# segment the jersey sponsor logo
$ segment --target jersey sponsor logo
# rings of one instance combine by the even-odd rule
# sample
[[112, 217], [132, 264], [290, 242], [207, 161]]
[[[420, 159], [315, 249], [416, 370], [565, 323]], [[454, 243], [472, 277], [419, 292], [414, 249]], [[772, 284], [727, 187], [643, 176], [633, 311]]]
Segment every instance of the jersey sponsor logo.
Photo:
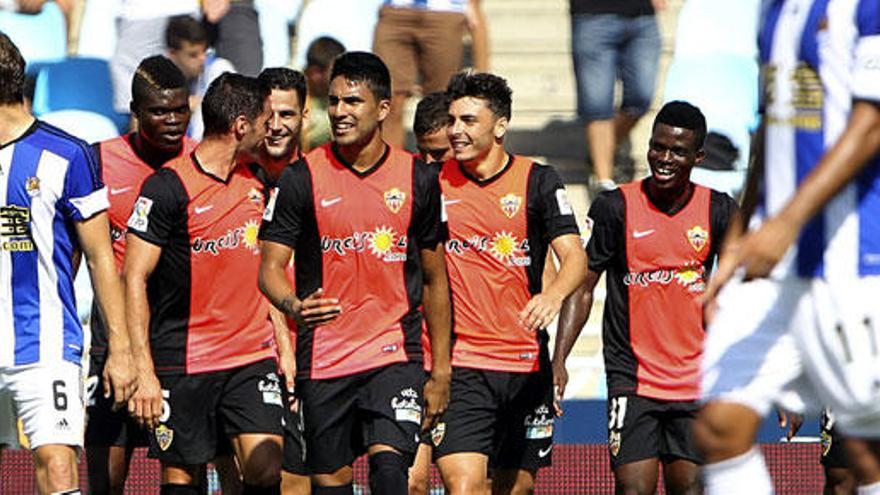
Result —
[[552, 444], [551, 446], [546, 448], [547, 449], [539, 449], [538, 452], [538, 456], [539, 458], [543, 458], [550, 454], [552, 450]]
[[272, 372], [266, 374], [265, 379], [260, 379], [257, 385], [257, 391], [261, 394], [263, 403], [269, 405], [276, 405], [283, 408], [280, 380], [277, 374]]
[[560, 215], [573, 215], [573, 209], [567, 194], [567, 192], [564, 188], [560, 188], [556, 190], [555, 194], [557, 205], [558, 210]]
[[690, 292], [703, 292], [705, 289], [705, 268], [697, 262], [693, 265], [687, 266], [677, 269], [663, 269], [646, 272], [642, 272], [636, 273], [630, 272], [624, 275], [623, 281], [626, 286], [636, 286], [647, 287], [651, 285], [668, 285], [674, 282], [678, 283], [684, 287]]
[[688, 241], [696, 252], [702, 251], [708, 243], [709, 235], [708, 231], [700, 226], [695, 226], [690, 229], [686, 233]]
[[519, 210], [521, 206], [522, 202], [522, 197], [517, 195], [510, 193], [500, 198], [499, 202], [502, 210], [508, 218], [513, 218]]
[[431, 440], [434, 446], [437, 447], [441, 444], [446, 432], [446, 426], [445, 422], [438, 422], [431, 430]]
[[321, 240], [321, 247], [323, 252], [333, 252], [340, 255], [345, 255], [349, 253], [359, 253], [368, 251], [385, 262], [401, 262], [407, 260], [407, 236], [397, 234], [392, 227], [383, 225], [370, 232], [357, 232], [343, 238], [332, 238], [324, 235]]
[[421, 424], [421, 407], [418, 394], [413, 388], [406, 388], [401, 390], [392, 398], [390, 403], [391, 407], [394, 411], [396, 421], [401, 422], [412, 422], [417, 424]]
[[336, 204], [342, 201], [342, 197], [333, 197], [335, 198], [325, 199], [321, 199], [320, 203], [322, 208], [327, 208]]
[[194, 208], [194, 210], [195, 214], [199, 215], [207, 212], [213, 209], [213, 205], [207, 205], [205, 206], [198, 206]]
[[[788, 126], [807, 131], [817, 131], [823, 128], [824, 91], [821, 79], [817, 71], [805, 62], [800, 62], [788, 79], [791, 83], [791, 102], [794, 112], [789, 114], [768, 113], [767, 122], [774, 125]], [[767, 84], [765, 84], [766, 100], [769, 104], [767, 109], [772, 109], [772, 103], [777, 100], [777, 78], [784, 76], [778, 73], [778, 67], [769, 66], [764, 71]]]
[[159, 447], [162, 451], [166, 451], [171, 445], [173, 441], [174, 435], [174, 431], [166, 426], [167, 425], [162, 424], [157, 427], [154, 431], [155, 436], [157, 443]]
[[25, 184], [25, 189], [27, 194], [31, 197], [37, 197], [40, 193], [40, 179], [37, 177], [27, 177]]
[[389, 210], [396, 214], [400, 211], [406, 200], [406, 193], [395, 187], [383, 193], [385, 203]]
[[113, 196], [125, 193], [133, 189], [132, 185], [127, 187], [117, 188], [112, 188], [112, 186], [109, 190], [110, 195]]
[[232, 250], [241, 247], [250, 250], [255, 254], [259, 253], [258, 245], [259, 223], [253, 219], [247, 221], [243, 226], [228, 230], [225, 234], [215, 238], [203, 239], [202, 237], [198, 237], [193, 240], [191, 247], [192, 252], [198, 254], [207, 252], [214, 256], [218, 256], [222, 250]]
[[646, 237], [652, 234], [657, 230], [655, 229], [648, 229], [650, 230], [638, 231], [633, 231], [633, 237], [634, 239], [638, 239]]
[[128, 227], [141, 232], [145, 232], [148, 230], [149, 222], [149, 214], [153, 204], [152, 200], [143, 196], [139, 196], [133, 207], [131, 215], [128, 221]]
[[532, 263], [529, 254], [530, 249], [528, 239], [519, 240], [516, 236], [506, 231], [496, 233], [493, 237], [475, 235], [467, 239], [451, 239], [446, 242], [446, 253], [462, 256], [470, 252], [482, 253], [487, 251], [495, 258], [508, 266], [528, 266]]
[[3, 251], [16, 252], [21, 252], [32, 251], [35, 249], [32, 237], [30, 224], [31, 218], [30, 209], [16, 205], [0, 206], [0, 240], [0, 245]]
[[547, 405], [542, 404], [533, 411], [533, 413], [526, 415], [524, 420], [525, 432], [525, 438], [530, 440], [551, 438], [553, 432], [554, 418]]
[[273, 220], [275, 207], [277, 200], [278, 192], [278, 188], [271, 188], [269, 199], [263, 214], [263, 220], [269, 222]]

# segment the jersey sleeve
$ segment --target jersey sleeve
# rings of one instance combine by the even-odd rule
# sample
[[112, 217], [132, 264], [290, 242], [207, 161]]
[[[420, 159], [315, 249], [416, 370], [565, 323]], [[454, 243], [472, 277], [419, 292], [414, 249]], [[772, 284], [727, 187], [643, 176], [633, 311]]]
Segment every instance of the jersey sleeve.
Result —
[[865, 100], [880, 104], [880, 0], [861, 0], [858, 5], [856, 21], [858, 32], [855, 50], [855, 62], [853, 66], [851, 77], [852, 81], [852, 92], [854, 100]]
[[621, 245], [624, 238], [625, 203], [622, 192], [618, 189], [600, 193], [589, 209], [587, 224], [592, 226], [592, 231], [587, 246], [589, 269], [594, 272], [601, 273], [608, 269], [612, 264], [619, 251], [625, 247]]
[[146, 179], [134, 204], [128, 222], [128, 232], [133, 234], [150, 243], [161, 246], [166, 245], [176, 225], [185, 219], [186, 214], [187, 194], [176, 173], [172, 170], [162, 168]]
[[564, 234], [572, 234], [579, 235], [579, 231], [574, 213], [561, 178], [553, 168], [547, 165], [535, 164], [532, 172], [533, 182], [530, 186], [530, 194], [537, 194], [536, 204], [539, 208], [540, 220], [549, 242]]
[[730, 224], [739, 208], [735, 200], [725, 193], [712, 190], [710, 207], [711, 234], [713, 244], [712, 249], [716, 255], [719, 252], [721, 244], [725, 237]]
[[69, 160], [64, 185], [64, 190], [57, 206], [67, 217], [75, 221], [81, 221], [109, 208], [109, 200], [107, 196], [107, 191], [101, 179], [98, 164], [98, 160], [93, 148], [84, 143], [76, 151]]
[[447, 225], [442, 217], [442, 202], [439, 183], [440, 166], [433, 164], [427, 164], [418, 159], [414, 159], [413, 202], [413, 214], [410, 232], [420, 249], [430, 249], [443, 242], [448, 238], [448, 230]]
[[313, 213], [314, 205], [310, 173], [306, 162], [301, 160], [296, 163], [285, 168], [279, 180], [278, 186], [270, 191], [268, 203], [265, 211], [259, 236], [261, 240], [281, 243], [293, 248], [302, 233], [305, 216]]

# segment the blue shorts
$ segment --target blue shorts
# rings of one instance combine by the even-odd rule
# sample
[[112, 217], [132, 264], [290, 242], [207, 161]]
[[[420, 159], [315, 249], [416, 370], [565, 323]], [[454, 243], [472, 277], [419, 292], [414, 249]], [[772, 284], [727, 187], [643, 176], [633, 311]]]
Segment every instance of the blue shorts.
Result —
[[616, 79], [620, 78], [623, 88], [622, 101], [620, 110], [634, 116], [640, 116], [648, 110], [654, 93], [661, 48], [658, 24], [655, 15], [628, 17], [613, 14], [580, 14], [572, 16], [572, 48], [574, 69], [577, 86], [577, 97], [578, 115], [585, 121], [606, 120], [614, 118], [614, 87]]

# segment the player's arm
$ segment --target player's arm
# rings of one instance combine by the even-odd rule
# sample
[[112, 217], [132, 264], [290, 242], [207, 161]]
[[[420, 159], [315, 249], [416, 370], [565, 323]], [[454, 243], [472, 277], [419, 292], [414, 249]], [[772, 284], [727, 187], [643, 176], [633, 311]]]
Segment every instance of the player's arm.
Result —
[[156, 374], [150, 346], [150, 311], [147, 293], [147, 282], [158, 263], [163, 248], [129, 233], [126, 238], [126, 250], [124, 270], [125, 283], [126, 311], [131, 333], [132, 354], [140, 385], [138, 390], [129, 402], [129, 412], [144, 426], [151, 428], [156, 426], [162, 413], [162, 400], [161, 387]]
[[74, 224], [81, 248], [85, 256], [98, 304], [107, 326], [109, 349], [103, 375], [105, 386], [105, 393], [108, 397], [112, 393], [116, 407], [123, 406], [137, 388], [137, 377], [133, 370], [129, 331], [126, 325], [123, 285], [116, 268], [109, 235], [109, 221], [106, 212], [102, 212]]
[[284, 376], [286, 389], [287, 389], [292, 404], [295, 385], [296, 367], [294, 342], [291, 336], [291, 331], [283, 314], [276, 307], [270, 306], [270, 319], [273, 325], [275, 339], [278, 355], [278, 365], [280, 373]]
[[566, 298], [561, 309], [557, 329], [552, 364], [554, 383], [554, 400], [557, 416], [562, 414], [561, 404], [568, 381], [568, 375], [565, 363], [573, 347], [590, 316], [593, 303], [594, 290], [601, 275], [588, 269], [585, 282]]
[[431, 375], [425, 386], [424, 393], [426, 404], [426, 424], [433, 424], [435, 418], [442, 414], [448, 404], [451, 375], [450, 341], [451, 337], [451, 318], [448, 281], [445, 260], [444, 243], [439, 243], [432, 249], [420, 249], [423, 274], [423, 302], [430, 341], [433, 362]]

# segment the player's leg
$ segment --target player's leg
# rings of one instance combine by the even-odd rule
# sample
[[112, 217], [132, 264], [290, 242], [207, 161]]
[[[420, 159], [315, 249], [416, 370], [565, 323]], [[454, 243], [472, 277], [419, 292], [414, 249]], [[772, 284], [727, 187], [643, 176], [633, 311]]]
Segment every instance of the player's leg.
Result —
[[530, 495], [534, 493], [535, 481], [537, 474], [537, 470], [518, 469], [499, 469], [494, 472], [492, 479], [492, 494], [503, 495]]
[[621, 47], [619, 63], [619, 74], [623, 90], [621, 106], [614, 120], [615, 146], [619, 144], [629, 133], [640, 118], [649, 109], [654, 93], [660, 56], [661, 44], [657, 20], [652, 14], [626, 20], [627, 33]]
[[[305, 460], [305, 445], [302, 410], [298, 403], [292, 412], [290, 408], [291, 402], [286, 389], [282, 389], [282, 394], [284, 399], [283, 424], [283, 457], [281, 477], [281, 490], [283, 495], [309, 495], [311, 491], [311, 484]], [[283, 377], [280, 382], [284, 383]]]
[[700, 464], [688, 460], [680, 459], [676, 459], [663, 463], [664, 480], [667, 494], [672, 495], [698, 495], [702, 493], [702, 488], [700, 480]]
[[[87, 468], [89, 485], [89, 493], [97, 495], [107, 494], [112, 495], [123, 495], [125, 482], [133, 449], [122, 446], [102, 446], [86, 445]], [[89, 420], [90, 424], [92, 420], [90, 416]]]
[[224, 385], [219, 410], [221, 423], [232, 444], [243, 481], [243, 495], [272, 494], [280, 493], [281, 471], [283, 453], [282, 426], [283, 402], [280, 379], [276, 372], [276, 365], [274, 359], [268, 359], [229, 371], [229, 380]]
[[17, 415], [22, 423], [22, 430], [33, 452], [38, 490], [42, 494], [78, 490], [77, 452], [82, 446], [85, 424], [85, 405], [82, 383], [82, 370], [78, 364], [67, 362], [49, 364], [39, 364], [9, 368], [5, 371]]
[[418, 53], [415, 38], [420, 13], [414, 9], [384, 8], [380, 10], [373, 43], [373, 51], [387, 64], [392, 80], [392, 100], [389, 114], [383, 123], [382, 132], [384, 140], [394, 146], [403, 147], [405, 138], [405, 133], [403, 113], [406, 101], [412, 93], [417, 78], [418, 62]]
[[409, 469], [408, 476], [408, 491], [409, 495], [427, 495], [430, 488], [430, 471], [432, 451], [429, 437], [427, 441], [423, 438], [420, 442], [412, 465]]
[[504, 373], [453, 367], [450, 390], [450, 404], [431, 432], [435, 461], [446, 489], [450, 495], [469, 494], [488, 494], [492, 490], [488, 477], [489, 457], [492, 453], [496, 433], [499, 408], [496, 391]]
[[664, 410], [662, 414], [662, 427], [661, 455], [666, 493], [672, 495], [698, 495], [702, 493], [700, 474], [702, 459], [699, 455], [693, 437], [693, 428], [699, 406], [695, 401], [672, 401], [663, 404]]
[[243, 485], [241, 473], [233, 451], [230, 444], [228, 454], [223, 453], [214, 458], [212, 463], [217, 473], [222, 493], [225, 495], [241, 495], [243, 492]]
[[660, 441], [660, 423], [656, 416], [658, 412], [656, 402], [649, 399], [633, 395], [618, 395], [609, 397], [608, 406], [608, 426], [610, 462], [614, 476], [616, 494], [639, 495], [655, 493], [659, 471]]
[[[763, 417], [767, 415], [774, 401], [789, 399], [801, 399], [808, 386], [802, 372], [801, 353], [790, 330], [796, 314], [803, 309], [807, 286], [799, 281], [759, 280], [744, 282], [734, 280], [718, 295], [718, 312], [708, 330], [704, 350], [702, 387], [705, 399], [709, 400], [698, 416], [694, 429], [696, 443], [705, 460], [704, 473], [706, 494], [723, 493], [723, 489], [735, 486], [755, 495], [772, 493], [772, 484], [760, 450], [754, 447], [755, 438]], [[789, 410], [796, 410], [804, 404], [783, 403]]]
[[856, 485], [855, 476], [851, 468], [846, 450], [845, 439], [834, 426], [834, 416], [830, 409], [826, 408], [823, 412], [820, 422], [821, 452], [821, 462], [823, 469], [825, 481], [823, 489], [823, 495], [854, 495]]
[[858, 485], [857, 492], [860, 495], [875, 495], [880, 494], [880, 442], [853, 438], [846, 439], [846, 450], [849, 458], [856, 483]]
[[381, 368], [368, 379], [358, 394], [358, 406], [361, 412], [361, 426], [364, 442], [369, 455], [371, 493], [379, 495], [406, 495], [408, 491], [408, 470], [416, 453], [422, 418], [424, 373], [421, 363], [398, 363]]

